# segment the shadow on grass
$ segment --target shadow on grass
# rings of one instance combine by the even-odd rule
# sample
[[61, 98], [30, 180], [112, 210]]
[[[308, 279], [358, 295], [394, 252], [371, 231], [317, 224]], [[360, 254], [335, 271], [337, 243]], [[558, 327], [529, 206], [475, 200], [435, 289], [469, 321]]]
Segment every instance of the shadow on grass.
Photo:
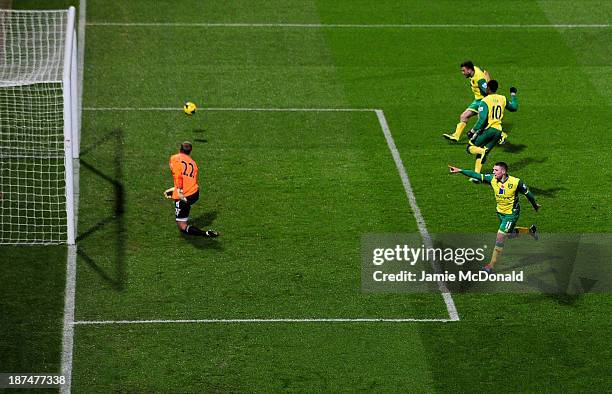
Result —
[[[77, 240], [79, 247], [77, 251], [79, 257], [117, 291], [125, 290], [126, 277], [125, 260], [125, 239], [126, 227], [124, 215], [125, 209], [125, 191], [123, 183], [123, 176], [124, 170], [123, 166], [124, 158], [123, 140], [124, 130], [117, 128], [97, 141], [93, 146], [98, 147], [109, 142], [114, 144], [112, 163], [114, 170], [112, 175], [108, 175], [82, 157], [93, 151], [94, 147], [90, 146], [81, 151], [80, 165], [87, 170], [112, 186], [114, 203], [112, 213], [78, 235]], [[87, 243], [82, 242], [110, 225], [115, 227], [113, 233], [114, 237], [109, 240], [108, 250], [114, 250], [113, 263], [114, 273], [107, 272], [97, 260], [96, 256], [87, 252]]]
[[530, 190], [537, 196], [543, 196], [551, 198], [556, 196], [559, 192], [563, 191], [568, 190], [567, 188], [563, 187], [554, 187], [545, 189], [529, 186]]
[[[453, 294], [462, 321], [445, 324], [425, 324], [417, 326], [427, 354], [437, 392], [452, 392], [458, 387], [471, 387], [480, 392], [498, 392], [502, 386], [504, 392], [547, 392], [548, 375], [579, 393], [586, 383], [597, 388], [609, 387], [604, 382], [607, 378], [598, 380], [600, 366], [609, 358], [609, 345], [612, 334], [600, 328], [607, 325], [610, 311], [606, 304], [593, 306], [583, 295], [591, 290], [597, 281], [589, 276], [590, 260], [582, 261], [579, 256], [592, 245], [580, 245], [580, 237], [551, 244], [551, 250], [563, 259], [550, 260], [551, 253], [535, 254], [526, 257], [513, 266], [499, 272], [510, 271], [515, 268], [542, 264], [542, 259], [548, 259], [541, 272], [525, 278], [540, 293], [468, 294]], [[588, 255], [595, 261], [604, 261], [608, 248], [601, 248]], [[583, 289], [575, 289], [577, 277]], [[583, 381], [576, 376], [586, 376]], [[460, 369], [449, 367], [461, 365]]]
[[510, 142], [508, 142], [505, 144], [500, 146], [503, 150], [509, 153], [519, 153], [523, 151], [527, 148], [527, 146], [523, 144], [514, 144]]
[[[224, 250], [219, 241], [219, 238], [209, 238], [193, 236], [186, 235], [181, 233], [181, 235], [184, 239], [195, 247], [199, 249], [206, 250], [204, 249], [213, 250]], [[208, 230], [213, 223], [217, 216], [217, 211], [210, 211], [202, 214], [190, 220], [190, 223], [194, 225], [203, 230]]]
[[192, 224], [193, 224], [201, 228], [207, 227], [212, 225], [217, 216], [217, 211], [210, 211], [204, 213], [199, 216], [194, 218], [191, 220]]
[[549, 157], [539, 158], [528, 157], [520, 160], [516, 162], [508, 164], [510, 174], [511, 173], [512, 173], [522, 169], [532, 164], [541, 164], [547, 161]]
[[181, 233], [183, 239], [188, 242], [196, 248], [203, 250], [212, 250], [223, 251], [224, 249], [220, 243], [218, 238], [210, 238], [186, 235]]
[[[15, 246], [1, 245], [0, 250], [0, 276], [2, 283], [0, 287], [0, 372], [38, 372], [57, 373], [60, 369], [62, 330], [66, 265], [66, 246]], [[24, 392], [22, 389], [14, 392]]]

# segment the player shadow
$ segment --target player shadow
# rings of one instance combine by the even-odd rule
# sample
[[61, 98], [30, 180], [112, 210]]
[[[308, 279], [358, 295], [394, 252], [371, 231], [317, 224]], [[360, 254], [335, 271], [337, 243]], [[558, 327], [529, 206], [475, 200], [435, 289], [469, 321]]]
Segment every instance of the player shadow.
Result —
[[[78, 245], [77, 252], [78, 256], [94, 271], [103, 279], [110, 284], [112, 288], [118, 291], [124, 290], [127, 282], [125, 264], [125, 239], [126, 227], [124, 214], [125, 210], [125, 189], [122, 181], [124, 172], [123, 164], [124, 160], [123, 140], [124, 132], [121, 128], [117, 128], [101, 138], [96, 143], [81, 151], [79, 162], [80, 166], [112, 186], [113, 204], [112, 212], [89, 228], [79, 233], [76, 240]], [[87, 242], [83, 242], [109, 226], [115, 226], [112, 231], [113, 237], [107, 241], [105, 250], [114, 251], [113, 262], [114, 273], [109, 273], [109, 269], [102, 266], [91, 253], [87, 252]], [[108, 142], [113, 142], [113, 174], [109, 175], [99, 169], [88, 160], [86, 156], [96, 148]], [[97, 246], [101, 245], [98, 241]]]
[[515, 172], [524, 168], [532, 164], [541, 164], [547, 161], [549, 157], [539, 158], [541, 159], [529, 157], [525, 158], [513, 163], [509, 163], [509, 171], [511, 172]]
[[[491, 284], [466, 281], [451, 281], [446, 283], [449, 290], [456, 293], [505, 292], [514, 293], [535, 293], [541, 295], [540, 299], [549, 298], [563, 305], [571, 305], [580, 300], [582, 295], [593, 291], [596, 285], [606, 284], [599, 276], [602, 270], [593, 268], [597, 266], [595, 262], [608, 260], [610, 248], [606, 239], [583, 240], [579, 234], [560, 237], [541, 238], [537, 243], [526, 236], [508, 240], [506, 246], [513, 254], [506, 256], [494, 271], [499, 274], [509, 274], [513, 272], [524, 272], [524, 281], [513, 284]], [[458, 265], [453, 261], [448, 262], [442, 261], [434, 263], [434, 271], [451, 273], [457, 275], [462, 271], [480, 271], [483, 264], [476, 261], [469, 262], [464, 265]], [[444, 250], [446, 248], [457, 249], [467, 246], [460, 236], [455, 239], [434, 239], [434, 247]], [[515, 244], [519, 238], [528, 243]]]
[[217, 211], [210, 211], [202, 214], [192, 219], [191, 222], [195, 225], [199, 227], [204, 229], [204, 228], [212, 225], [217, 216]]
[[206, 143], [209, 141], [205, 139], [199, 139], [197, 138], [193, 140], [195, 142]]
[[[184, 239], [195, 247], [199, 249], [216, 250], [222, 251], [224, 249], [219, 241], [219, 238], [210, 238], [191, 236], [180, 233]], [[190, 223], [204, 230], [209, 230], [217, 216], [217, 211], [208, 211], [190, 220]]]
[[546, 246], [542, 252], [527, 252], [511, 264], [507, 264], [501, 272], [509, 272], [515, 270], [528, 269], [525, 281], [532, 289], [536, 289], [545, 298], [552, 299], [562, 305], [572, 306], [580, 300], [584, 294], [593, 292], [596, 287], [601, 291], [601, 286], [606, 286], [606, 273], [602, 274], [601, 270], [597, 263], [609, 260], [609, 247], [607, 241], [583, 240], [579, 234], [565, 236], [559, 239], [545, 240]]
[[224, 249], [220, 243], [219, 238], [223, 236], [216, 238], [210, 238], [194, 236], [186, 235], [181, 233], [182, 238], [196, 248], [203, 250], [212, 250], [223, 251]]
[[512, 153], [519, 153], [525, 150], [528, 147], [524, 144], [513, 144], [512, 142], [508, 142], [500, 146], [505, 152]]
[[529, 186], [530, 190], [537, 196], [543, 196], [551, 198], [556, 196], [559, 192], [563, 191], [568, 190], [567, 188], [563, 187], [554, 187], [546, 189], [543, 189], [535, 187]]

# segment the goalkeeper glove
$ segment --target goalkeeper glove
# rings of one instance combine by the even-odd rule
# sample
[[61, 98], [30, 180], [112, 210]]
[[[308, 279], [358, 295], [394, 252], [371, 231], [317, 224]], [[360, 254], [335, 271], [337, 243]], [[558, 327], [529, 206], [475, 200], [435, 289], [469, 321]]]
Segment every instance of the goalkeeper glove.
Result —
[[173, 187], [164, 191], [164, 197], [171, 200], [173, 192], [174, 191], [174, 187]]
[[185, 202], [187, 201], [187, 200], [183, 193], [183, 189], [179, 188], [176, 188], [179, 199]]
[[517, 92], [517, 88], [515, 87], [510, 87], [510, 93], [511, 95], [515, 95]]

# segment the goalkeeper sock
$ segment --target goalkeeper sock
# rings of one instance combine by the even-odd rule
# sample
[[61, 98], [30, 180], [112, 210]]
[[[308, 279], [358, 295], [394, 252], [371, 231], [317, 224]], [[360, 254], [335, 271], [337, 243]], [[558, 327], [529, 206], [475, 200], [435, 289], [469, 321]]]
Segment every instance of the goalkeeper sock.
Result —
[[206, 233], [200, 229], [192, 225], [188, 225], [185, 230], [183, 230], [181, 231], [185, 234], [197, 236], [206, 236]]
[[457, 140], [459, 140], [465, 127], [466, 127], [467, 123], [463, 122], [461, 122], [457, 124], [456, 129], [453, 135]]

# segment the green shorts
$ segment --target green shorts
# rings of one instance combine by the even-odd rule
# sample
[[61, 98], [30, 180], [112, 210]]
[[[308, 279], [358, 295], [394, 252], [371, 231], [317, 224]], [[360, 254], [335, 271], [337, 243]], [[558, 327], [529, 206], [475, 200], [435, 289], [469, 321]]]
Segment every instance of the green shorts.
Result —
[[507, 234], [512, 233], [517, 223], [519, 218], [519, 214], [504, 214], [497, 212], [498, 219], [500, 220], [499, 231]]
[[489, 150], [496, 146], [498, 142], [501, 138], [501, 131], [492, 127], [489, 127], [480, 133], [473, 142], [473, 144], [479, 147], [485, 147]]
[[481, 100], [475, 100], [467, 107], [469, 108], [465, 109], [473, 112], [477, 114], [478, 112], [478, 108], [481, 102]]

